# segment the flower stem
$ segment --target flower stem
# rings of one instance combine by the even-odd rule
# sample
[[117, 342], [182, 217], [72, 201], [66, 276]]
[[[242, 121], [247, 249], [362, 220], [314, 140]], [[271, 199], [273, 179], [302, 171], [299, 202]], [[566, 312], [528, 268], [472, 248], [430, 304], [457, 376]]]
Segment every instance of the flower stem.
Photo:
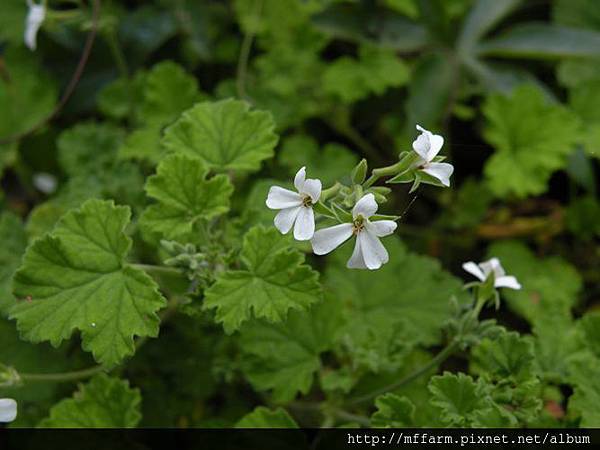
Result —
[[[240, 52], [237, 66], [236, 85], [238, 96], [242, 99], [251, 102], [251, 100], [247, 94], [246, 89], [246, 79], [249, 57], [255, 35], [255, 30], [250, 30], [245, 34], [240, 48]], [[263, 0], [257, 0], [255, 1], [253, 18], [257, 23], [260, 18], [262, 12]]]
[[98, 365], [89, 368], [75, 371], [59, 373], [35, 374], [37, 373], [18, 373], [21, 380], [29, 382], [57, 382], [74, 381], [91, 377], [96, 374], [108, 370], [104, 367], [106, 366]]
[[396, 173], [403, 167], [400, 161], [392, 165], [379, 168], [373, 169], [372, 174], [363, 184], [363, 188], [369, 188], [377, 181], [384, 176], [396, 175]]
[[342, 186], [338, 181], [334, 185], [329, 188], [322, 190], [321, 195], [319, 200], [320, 202], [324, 202], [338, 193]]
[[454, 354], [459, 347], [457, 341], [453, 341], [426, 364], [406, 376], [398, 381], [390, 384], [379, 389], [370, 392], [366, 394], [355, 398], [346, 403], [348, 405], [352, 405], [359, 404], [372, 399], [380, 395], [400, 388], [410, 383], [433, 368], [437, 366]]

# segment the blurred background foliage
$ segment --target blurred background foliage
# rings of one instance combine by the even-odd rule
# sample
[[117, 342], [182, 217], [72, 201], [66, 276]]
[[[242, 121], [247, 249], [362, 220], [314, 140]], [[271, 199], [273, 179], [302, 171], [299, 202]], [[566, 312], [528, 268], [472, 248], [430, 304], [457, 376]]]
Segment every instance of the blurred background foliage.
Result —
[[[343, 324], [351, 330], [338, 351], [354, 360], [354, 375], [339, 370], [320, 372], [325, 391], [346, 392], [356, 384], [357, 373], [376, 372], [357, 392], [390, 378], [410, 362], [429, 358], [421, 348], [439, 344], [439, 329], [448, 312], [438, 306], [459, 283], [440, 271], [436, 262], [406, 251], [429, 255], [458, 275], [462, 261], [494, 255], [523, 283], [523, 291], [505, 293], [507, 301], [498, 314], [499, 322], [530, 336], [524, 352], [532, 352], [544, 386], [545, 416], [536, 424], [562, 424], [569, 395], [577, 404], [570, 419], [600, 426], [597, 416], [584, 414], [590, 397], [600, 400], [600, 388], [584, 375], [600, 368], [597, 309], [600, 304], [600, 210], [597, 179], [600, 154], [600, 4], [597, 0], [190, 0], [116, 1], [48, 0], [50, 13], [39, 35], [37, 52], [28, 51], [22, 44], [26, 5], [22, 0], [3, 0], [0, 22], [0, 170], [2, 175], [0, 235], [5, 244], [0, 251], [0, 310], [4, 312], [10, 300], [10, 280], [28, 241], [50, 230], [60, 216], [89, 197], [112, 198], [139, 213], [146, 204], [142, 185], [164, 153], [159, 141], [164, 129], [197, 101], [236, 97], [273, 114], [281, 137], [276, 154], [257, 174], [239, 176], [234, 205], [245, 223], [270, 223], [272, 215], [262, 203], [273, 178], [285, 179], [303, 165], [326, 185], [346, 176], [362, 156], [373, 168], [394, 162], [401, 151], [410, 149], [417, 123], [446, 137], [444, 151], [456, 169], [450, 189], [420, 188], [417, 200], [397, 188], [388, 210], [405, 211], [398, 233], [404, 242], [390, 252], [401, 255], [373, 279], [364, 273], [350, 278], [334, 264], [325, 270], [324, 281], [330, 296], [349, 303], [349, 310], [361, 316]], [[273, 389], [276, 401], [289, 401], [291, 394], [261, 370], [260, 324], [243, 332], [242, 347], [211, 324], [184, 317], [166, 326], [160, 341], [148, 343], [122, 372], [144, 391], [143, 425], [229, 425], [257, 402], [239, 374], [243, 373], [260, 389]], [[18, 341], [13, 325], [0, 321], [1, 361], [19, 353], [17, 366], [30, 371], [41, 365], [48, 371], [78, 367], [87, 356], [66, 344], [49, 359], [47, 350]], [[9, 394], [29, 401], [20, 424], [36, 423], [54, 400], [70, 392], [68, 386], [34, 386]], [[402, 298], [408, 304], [427, 298], [421, 309], [387, 303], [386, 292], [373, 292], [375, 309], [357, 301], [373, 282], [403, 290], [418, 276], [425, 284]], [[95, 41], [72, 96], [57, 109], [84, 51], [84, 41], [95, 31]], [[416, 423], [431, 423], [435, 414], [421, 404], [425, 385], [416, 384], [406, 393], [417, 406]], [[325, 337], [318, 346], [298, 355], [311, 379], [313, 359], [334, 350]], [[485, 353], [500, 349], [476, 349], [471, 362], [485, 372]], [[589, 363], [567, 364], [569, 357], [584, 352]], [[450, 361], [448, 368], [466, 370], [468, 364], [461, 358]], [[281, 352], [301, 352], [289, 342], [281, 342]], [[310, 385], [304, 378], [298, 390], [308, 393]], [[142, 244], [135, 251], [142, 255], [149, 250]], [[459, 377], [453, 383], [470, 383]]]

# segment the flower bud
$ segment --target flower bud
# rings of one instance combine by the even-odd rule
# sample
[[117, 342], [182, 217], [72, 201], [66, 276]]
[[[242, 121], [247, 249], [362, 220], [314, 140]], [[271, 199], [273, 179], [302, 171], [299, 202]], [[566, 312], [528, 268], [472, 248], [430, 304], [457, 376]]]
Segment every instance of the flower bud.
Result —
[[352, 169], [351, 175], [351, 179], [354, 184], [362, 184], [365, 180], [368, 168], [367, 160], [363, 159]]

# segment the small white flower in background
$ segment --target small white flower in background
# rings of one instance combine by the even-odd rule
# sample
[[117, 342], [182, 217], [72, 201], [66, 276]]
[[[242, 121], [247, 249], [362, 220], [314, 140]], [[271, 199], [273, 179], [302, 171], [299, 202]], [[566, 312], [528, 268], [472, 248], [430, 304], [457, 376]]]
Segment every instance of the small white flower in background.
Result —
[[454, 170], [452, 164], [444, 163], [432, 162], [434, 158], [438, 155], [444, 143], [444, 139], [441, 135], [436, 135], [418, 125], [416, 127], [421, 133], [413, 143], [413, 150], [419, 155], [420, 159], [416, 164], [421, 171], [439, 180], [446, 187], [450, 186], [450, 177]]
[[311, 241], [314, 253], [318, 255], [327, 254], [348, 240], [353, 235], [357, 235], [354, 250], [347, 264], [348, 268], [367, 269], [376, 270], [389, 261], [389, 255], [379, 238], [390, 235], [395, 231], [397, 224], [391, 220], [370, 221], [369, 218], [375, 214], [378, 207], [373, 194], [369, 193], [363, 196], [355, 205], [352, 211], [353, 222], [346, 223], [318, 230]]
[[25, 28], [24, 41], [26, 45], [30, 50], [34, 51], [37, 46], [37, 33], [45, 18], [46, 12], [45, 3], [37, 4], [32, 0], [27, 0], [27, 4], [29, 9], [26, 19]]
[[17, 413], [17, 405], [16, 401], [12, 399], [2, 398], [0, 401], [0, 423], [12, 422], [16, 419]]
[[507, 276], [500, 262], [497, 258], [491, 258], [490, 260], [477, 264], [471, 261], [467, 262], [462, 265], [463, 269], [476, 277], [482, 282], [486, 280], [490, 274], [494, 274], [494, 287], [498, 288], [505, 287], [517, 290], [521, 289], [521, 285], [514, 276]]
[[322, 187], [321, 181], [317, 179], [306, 179], [306, 170], [303, 166], [297, 173], [294, 180], [295, 189], [299, 192], [295, 192], [278, 186], [272, 186], [269, 191], [266, 204], [270, 209], [281, 210], [274, 219], [274, 223], [277, 229], [283, 234], [288, 233], [294, 225], [294, 238], [298, 240], [308, 240], [313, 237], [315, 228], [314, 212], [312, 207], [320, 198]]
[[33, 176], [33, 185], [40, 191], [46, 194], [51, 194], [56, 190], [57, 186], [57, 181], [56, 177], [50, 174], [44, 172], [40, 172]]

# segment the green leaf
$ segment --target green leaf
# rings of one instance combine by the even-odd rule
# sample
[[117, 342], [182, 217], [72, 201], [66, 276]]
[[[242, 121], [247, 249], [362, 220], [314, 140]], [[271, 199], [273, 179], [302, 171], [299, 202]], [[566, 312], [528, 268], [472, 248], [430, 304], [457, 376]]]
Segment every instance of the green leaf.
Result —
[[0, 41], [6, 41], [16, 45], [24, 45], [25, 22], [28, 10], [27, 3], [20, 0], [4, 0], [2, 7], [2, 14], [0, 17]]
[[170, 239], [192, 232], [195, 223], [202, 219], [208, 220], [227, 212], [229, 208], [229, 199], [233, 191], [233, 187], [226, 175], [217, 175], [207, 180], [208, 171], [199, 160], [180, 155], [170, 155], [159, 164], [156, 175], [151, 176], [148, 180], [145, 188], [148, 195], [159, 202], [148, 207], [140, 219], [140, 225], [151, 232], [160, 234]]
[[521, 198], [545, 192], [548, 181], [553, 172], [566, 166], [568, 155], [572, 152], [579, 137], [579, 122], [571, 112], [559, 105], [550, 103], [544, 97], [540, 90], [529, 84], [516, 89], [510, 96], [495, 94], [488, 97], [483, 108], [487, 121], [484, 137], [496, 150], [493, 156], [487, 160], [484, 170], [487, 184], [497, 197], [506, 197], [512, 194]]
[[580, 426], [587, 428], [596, 428], [600, 427], [600, 410], [597, 405], [600, 404], [600, 377], [597, 376], [600, 371], [600, 360], [593, 358], [587, 358], [573, 364], [572, 369], [571, 381], [575, 387], [573, 395], [569, 398], [568, 407], [568, 413], [580, 418]]
[[567, 227], [572, 234], [582, 241], [591, 240], [596, 236], [600, 236], [600, 203], [593, 196], [588, 196], [575, 199], [566, 210], [565, 222]]
[[124, 136], [123, 130], [113, 125], [106, 123], [87, 122], [78, 124], [62, 132], [57, 141], [59, 162], [63, 170], [70, 176], [91, 175], [101, 174], [113, 167], [117, 151], [123, 140]]
[[582, 286], [582, 280], [574, 267], [559, 257], [538, 258], [522, 243], [515, 241], [505, 241], [491, 245], [488, 250], [488, 256], [499, 258], [507, 273], [516, 276], [523, 288], [519, 290], [503, 289], [502, 294], [511, 309], [532, 323], [546, 315], [558, 313], [566, 316], [570, 316], [570, 309], [576, 304], [578, 293]]
[[102, 374], [94, 377], [88, 383], [81, 385], [72, 398], [62, 400], [51, 409], [49, 417], [40, 422], [39, 427], [48, 428], [134, 428], [141, 419], [140, 407], [141, 397], [139, 389], [132, 389], [127, 381], [114, 378]]
[[410, 253], [398, 238], [388, 238], [384, 242], [390, 256], [389, 262], [377, 271], [369, 271], [347, 270], [346, 262], [352, 250], [352, 243], [347, 244], [329, 256], [324, 283], [330, 291], [347, 305], [351, 319], [346, 330], [351, 337], [355, 335], [355, 328], [368, 327], [374, 330], [385, 329], [387, 324], [403, 322], [404, 335], [392, 334], [394, 340], [402, 339], [413, 344], [433, 345], [440, 342], [442, 324], [451, 314], [449, 299], [454, 295], [464, 298], [461, 288], [462, 282], [444, 271], [435, 259]]
[[143, 103], [140, 109], [140, 119], [147, 124], [155, 124], [166, 125], [175, 120], [181, 112], [189, 108], [195, 103], [200, 100], [202, 96], [199, 92], [196, 78], [186, 72], [184, 68], [174, 62], [166, 60], [157, 64], [150, 70], [145, 78], [145, 84], [143, 98]]
[[28, 130], [50, 114], [56, 103], [58, 96], [58, 91], [52, 79], [47, 75], [47, 71], [42, 70], [28, 50], [22, 49], [8, 49], [4, 55], [4, 72], [5, 76], [0, 76], [0, 140]]
[[321, 368], [320, 353], [331, 350], [343, 319], [340, 313], [340, 303], [334, 298], [328, 298], [321, 303], [312, 307], [309, 311], [290, 311], [286, 320], [280, 323], [274, 324], [264, 321], [254, 321], [246, 324], [241, 328], [240, 341], [243, 357], [243, 369], [248, 379], [257, 390], [272, 390], [274, 401], [283, 403], [292, 400], [298, 392], [307, 395], [314, 381], [314, 374]]
[[371, 94], [381, 95], [389, 88], [402, 86], [408, 81], [409, 75], [408, 69], [404, 62], [397, 57], [394, 51], [364, 45], [359, 48], [359, 60], [343, 56], [337, 59], [327, 66], [323, 76], [323, 90], [347, 103], [351, 103], [364, 98]]
[[306, 310], [311, 305], [321, 299], [321, 290], [318, 280], [318, 273], [312, 270], [309, 266], [304, 264], [304, 256], [297, 250], [291, 248], [289, 240], [281, 236], [275, 228], [254, 227], [245, 235], [240, 258], [246, 269], [240, 270], [230, 270], [219, 275], [216, 282], [205, 293], [204, 307], [208, 309], [216, 308], [216, 321], [222, 323], [226, 332], [231, 333], [239, 328], [241, 324], [252, 317], [263, 318], [272, 323], [283, 322], [290, 310]]
[[458, 48], [463, 52], [470, 53], [473, 47], [482, 36], [491, 29], [521, 4], [523, 0], [506, 0], [502, 1], [492, 0], [477, 0], [471, 9], [464, 21], [458, 43]]
[[415, 406], [408, 398], [399, 396], [393, 393], [389, 393], [379, 396], [375, 401], [375, 405], [377, 410], [371, 417], [371, 426], [379, 428], [389, 427], [396, 428], [413, 426], [414, 420]]
[[348, 177], [352, 169], [358, 163], [358, 158], [356, 154], [344, 146], [336, 143], [328, 143], [320, 149], [318, 143], [311, 137], [307, 135], [296, 134], [284, 140], [282, 148], [278, 154], [279, 162], [287, 167], [291, 176], [295, 175], [299, 168], [305, 166], [309, 177], [321, 180], [324, 186], [328, 186], [345, 177]]
[[[432, 395], [430, 403], [440, 411], [440, 418], [447, 426], [462, 427], [500, 427], [515, 426], [517, 422], [515, 417], [503, 406], [493, 400], [492, 395], [496, 395], [494, 386], [482, 378], [475, 380], [471, 377], [462, 373], [453, 374], [447, 371], [441, 376], [433, 376], [429, 384], [429, 390]], [[521, 405], [515, 405], [518, 409]]]
[[128, 207], [116, 206], [110, 201], [88, 200], [79, 209], [70, 211], [59, 222], [51, 233], [37, 240], [27, 249], [22, 265], [14, 276], [14, 294], [20, 298], [31, 297], [31, 302], [19, 302], [11, 311], [11, 318], [16, 319], [19, 330], [23, 338], [32, 342], [50, 341], [55, 347], [65, 339], [69, 338], [76, 328], [81, 332], [84, 351], [91, 351], [98, 362], [112, 366], [126, 356], [134, 353], [134, 336], [157, 336], [159, 319], [156, 313], [165, 303], [154, 281], [143, 272], [125, 263], [125, 258], [131, 246], [131, 239], [125, 235], [124, 230], [129, 221], [130, 211]]
[[27, 245], [27, 239], [21, 219], [11, 212], [5, 211], [0, 216], [0, 242], [4, 243], [0, 249], [0, 316], [5, 316], [10, 308], [14, 303], [14, 299], [11, 288], [13, 275], [20, 263], [23, 254]]
[[429, 37], [425, 28], [421, 25], [414, 22], [405, 16], [387, 8], [376, 7], [367, 3], [346, 3], [336, 2], [322, 12], [313, 16], [313, 22], [317, 28], [333, 37], [338, 38], [370, 43], [386, 48], [407, 52], [418, 50], [427, 45]]
[[272, 410], [262, 406], [259, 406], [238, 421], [235, 426], [237, 428], [299, 428], [297, 424], [294, 420], [283, 408], [279, 408]]
[[144, 98], [144, 90], [146, 83], [147, 71], [137, 71], [131, 79], [127, 78], [119, 78], [108, 84], [97, 94], [97, 102], [98, 110], [107, 117], [116, 120], [127, 120], [131, 123], [136, 124], [140, 122], [140, 109], [143, 104]]
[[594, 57], [600, 56], [600, 33], [592, 31], [541, 23], [517, 24], [499, 36], [483, 42], [478, 46], [477, 51], [480, 55], [512, 57], [539, 58]]
[[509, 332], [501, 334], [498, 338], [493, 340], [486, 338], [476, 347], [472, 350], [473, 362], [476, 366], [478, 372], [487, 373], [493, 380], [506, 380], [510, 379], [516, 383], [519, 383], [532, 377], [534, 370], [534, 360], [533, 347], [531, 342], [521, 337], [515, 332]]
[[596, 357], [600, 359], [600, 312], [596, 311], [592, 311], [584, 315], [578, 322], [578, 327], [582, 335], [583, 340], [587, 349], [589, 349]]
[[166, 131], [162, 144], [168, 149], [192, 157], [198, 158], [210, 168], [218, 171], [235, 170], [255, 171], [259, 169], [261, 161], [273, 156], [273, 151], [278, 139], [274, 131], [274, 123], [270, 113], [262, 111], [250, 111], [248, 103], [230, 99], [217, 102], [206, 102], [198, 104], [186, 112], [171, 126]]
[[407, 124], [410, 124], [410, 133], [414, 133], [413, 125], [417, 123], [427, 128], [431, 128], [442, 119], [450, 99], [454, 76], [452, 65], [443, 54], [431, 53], [420, 58], [413, 73], [409, 87], [409, 96], [405, 106], [408, 117]]

